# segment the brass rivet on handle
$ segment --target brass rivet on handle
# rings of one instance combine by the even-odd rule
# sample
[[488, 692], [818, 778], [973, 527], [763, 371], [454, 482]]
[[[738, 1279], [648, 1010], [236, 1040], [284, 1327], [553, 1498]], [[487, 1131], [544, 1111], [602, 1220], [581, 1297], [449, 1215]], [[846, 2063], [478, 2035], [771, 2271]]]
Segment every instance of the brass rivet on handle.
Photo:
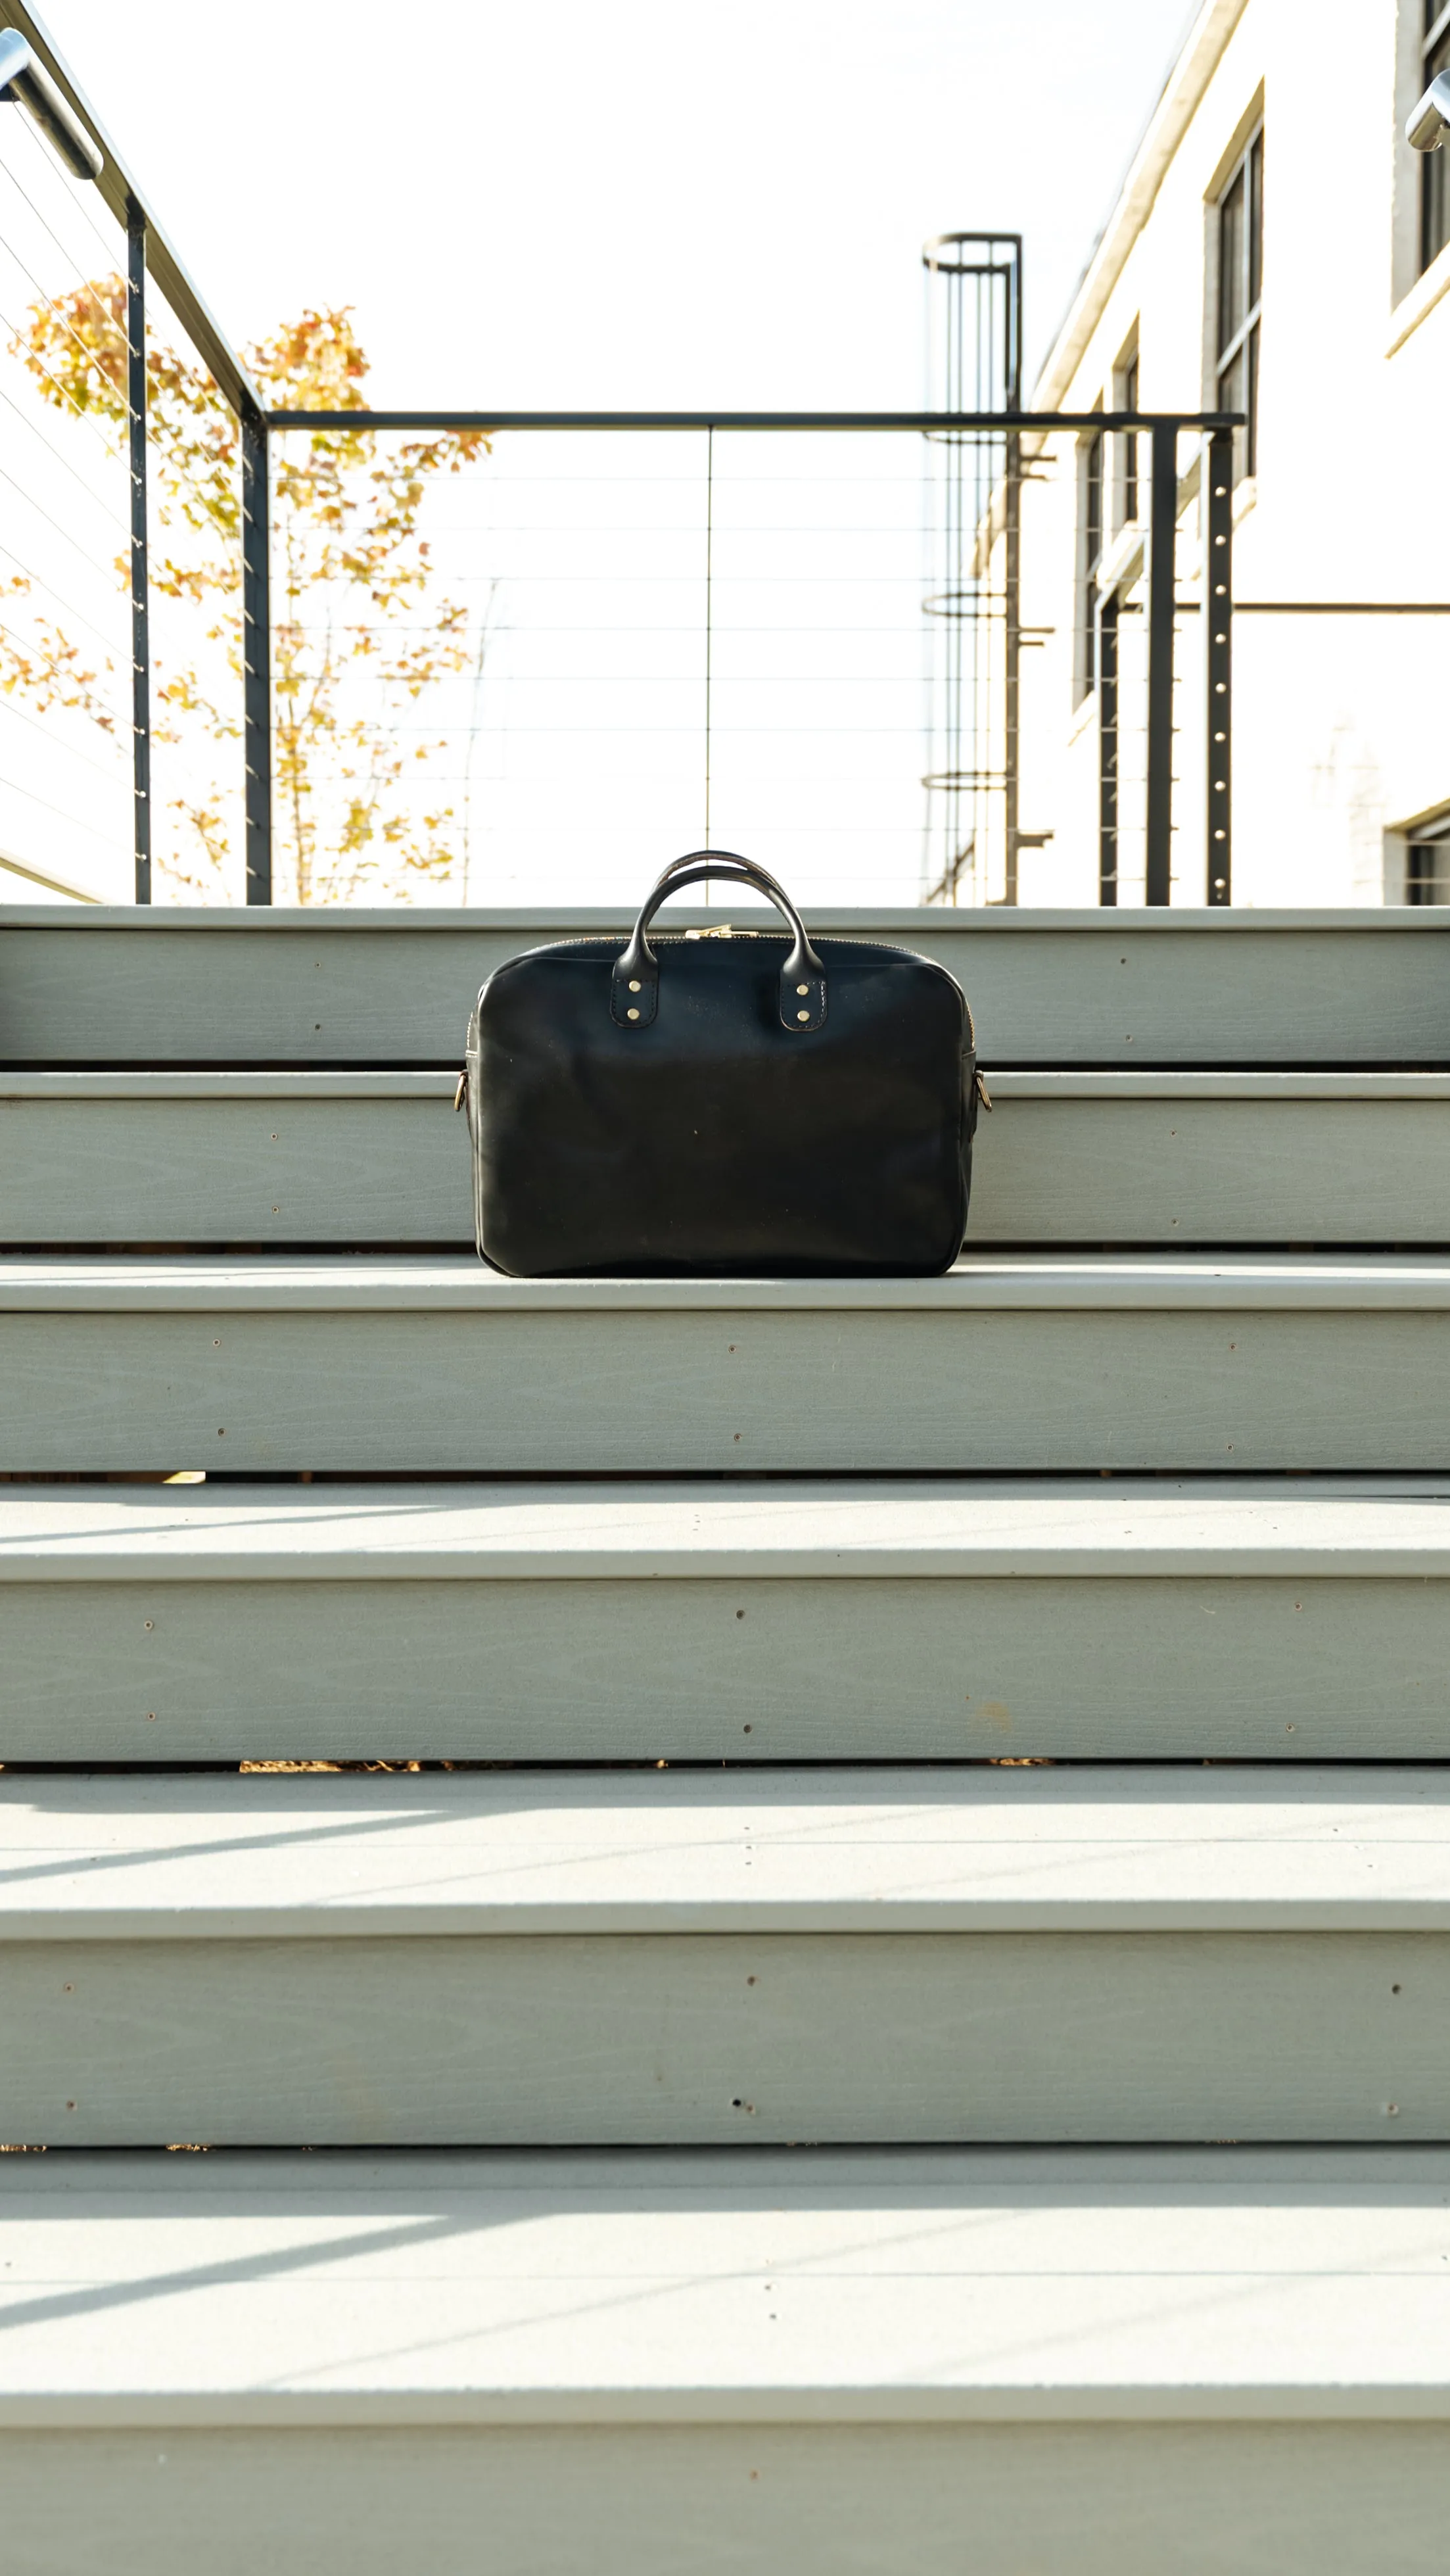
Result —
[[627, 1012], [627, 1018], [631, 1021], [638, 1021], [640, 1014], [637, 1008], [630, 1008]]
[[809, 984], [801, 983], [796, 986], [797, 995], [804, 997], [809, 993]]
[[810, 1016], [809, 1011], [803, 1010], [798, 1012], [796, 1016], [799, 1023], [808, 1023]]
[[638, 993], [642, 989], [640, 981], [632, 980], [629, 982], [628, 989], [634, 993]]

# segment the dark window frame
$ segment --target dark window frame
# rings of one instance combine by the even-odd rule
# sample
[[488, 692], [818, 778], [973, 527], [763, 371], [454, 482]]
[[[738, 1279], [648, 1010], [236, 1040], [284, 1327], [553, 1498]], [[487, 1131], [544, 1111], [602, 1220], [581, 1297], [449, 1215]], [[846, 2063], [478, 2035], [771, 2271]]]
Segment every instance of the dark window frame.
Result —
[[[1116, 432], [1113, 442], [1112, 532], [1115, 536], [1138, 523], [1143, 496], [1142, 462], [1138, 432]], [[1140, 354], [1137, 322], [1131, 336], [1114, 368], [1112, 378], [1113, 410], [1136, 412], [1140, 405]]]
[[1097, 683], [1097, 576], [1105, 551], [1107, 532], [1108, 470], [1107, 433], [1099, 428], [1082, 441], [1080, 448], [1081, 542], [1081, 596], [1079, 704], [1094, 693]]
[[1218, 192], [1214, 205], [1217, 234], [1216, 310], [1214, 334], [1214, 408], [1246, 414], [1247, 426], [1235, 436], [1235, 481], [1255, 475], [1258, 461], [1258, 407], [1262, 300], [1264, 121], [1260, 116]]
[[[1419, 273], [1424, 274], [1450, 242], [1450, 145], [1442, 144], [1439, 150], [1422, 156], [1420, 179]], [[1450, 0], [1423, 0], [1423, 25], [1420, 48], [1420, 93], [1427, 89], [1438, 73], [1450, 70]]]
[[1433, 822], [1406, 833], [1404, 901], [1411, 905], [1443, 905], [1450, 902], [1450, 815], [1442, 815]]

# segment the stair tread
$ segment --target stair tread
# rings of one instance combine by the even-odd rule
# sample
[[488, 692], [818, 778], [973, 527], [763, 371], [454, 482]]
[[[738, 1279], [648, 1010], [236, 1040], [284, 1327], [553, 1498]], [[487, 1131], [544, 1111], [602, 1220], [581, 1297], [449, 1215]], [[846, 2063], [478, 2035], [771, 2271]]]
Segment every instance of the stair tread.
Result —
[[778, 2153], [55, 2154], [1, 2160], [0, 2425], [865, 2420], [1445, 2418], [1450, 2412], [1450, 2152], [1410, 2150], [821, 2151]]
[[1440, 1576], [1450, 1571], [1450, 1479], [1364, 1476], [1303, 1478], [957, 1479], [688, 1482], [620, 1479], [583, 1483], [251, 1484], [0, 1486], [0, 1581], [460, 1579], [467, 1580], [1012, 1578]]
[[809, 1311], [1178, 1310], [1182, 1311], [1443, 1310], [1450, 1308], [1450, 1254], [1223, 1253], [1219, 1254], [967, 1254], [949, 1273], [933, 1278], [669, 1279], [508, 1278], [469, 1255], [141, 1256], [23, 1255], [0, 1259], [0, 1309], [17, 1312], [198, 1311], [496, 1312]]
[[[457, 1075], [441, 1068], [282, 1069], [74, 1067], [33, 1071], [0, 1067], [0, 1101], [114, 1100], [222, 1102], [277, 1099], [294, 1101], [403, 1099], [452, 1102]], [[1058, 1069], [988, 1068], [994, 1100], [1096, 1100], [1433, 1101], [1450, 1100], [1450, 1072], [1423, 1070], [1366, 1071], [1355, 1065], [1314, 1071], [1246, 1068]]]
[[[0, 992], [7, 1054], [37, 1063], [195, 1062], [456, 1064], [468, 1008], [482, 978], [511, 954], [575, 934], [623, 933], [634, 905], [599, 908], [158, 908], [146, 917], [126, 907], [6, 907], [0, 938]], [[807, 905], [812, 930], [897, 941], [947, 963], [969, 994], [988, 1061], [1025, 1063], [1286, 1062], [1443, 1063], [1446, 962], [1437, 907], [1318, 909], [845, 910]], [[720, 913], [681, 911], [671, 921], [720, 927]]]
[[1450, 1927], [1450, 1775], [1438, 1768], [1261, 1770], [1208, 1767], [981, 1767], [955, 1771], [444, 1773], [0, 1777], [0, 1940], [406, 1937], [414, 1935], [827, 1934], [1106, 1932], [1442, 1932]]
[[[990, 1074], [996, 1114], [979, 1125], [968, 1241], [972, 1252], [1065, 1245], [1190, 1247], [1443, 1244], [1450, 1235], [1450, 1072], [997, 1071]], [[0, 1237], [16, 1246], [375, 1247], [471, 1250], [473, 1233], [465, 1126], [452, 1112], [455, 1075], [443, 1070], [121, 1070], [0, 1071]]]

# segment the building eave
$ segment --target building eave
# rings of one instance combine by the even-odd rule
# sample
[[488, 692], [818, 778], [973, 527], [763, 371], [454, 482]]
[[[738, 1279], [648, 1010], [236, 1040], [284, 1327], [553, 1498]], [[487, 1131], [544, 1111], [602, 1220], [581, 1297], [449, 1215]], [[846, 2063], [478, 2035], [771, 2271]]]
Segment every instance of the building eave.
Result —
[[1065, 316], [1038, 375], [1032, 398], [1032, 409], [1053, 409], [1062, 404], [1134, 245], [1151, 213], [1164, 177], [1247, 6], [1249, 0], [1205, 0], [1189, 30]]

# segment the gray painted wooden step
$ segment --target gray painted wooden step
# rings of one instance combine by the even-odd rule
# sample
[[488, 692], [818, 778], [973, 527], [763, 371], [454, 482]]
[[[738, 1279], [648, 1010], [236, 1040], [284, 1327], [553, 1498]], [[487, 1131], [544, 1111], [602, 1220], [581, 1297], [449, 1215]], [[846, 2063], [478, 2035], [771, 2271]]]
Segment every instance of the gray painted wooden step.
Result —
[[1161, 2576], [1166, 2567], [1223, 2576], [1439, 2576], [1450, 2497], [1450, 2158], [1416, 2149], [1394, 2153], [928, 2153], [695, 2156], [80, 2156], [0, 2159], [1, 2300], [0, 2456], [11, 2564], [49, 2576], [93, 2576], [97, 2530], [117, 2576], [387, 2575], [424, 2562], [440, 2576], [492, 2576], [774, 2576], [896, 2576], [906, 2533], [916, 2576]]
[[639, 2424], [812, 2420], [847, 2422], [1450, 2421], [1450, 2152], [941, 2153], [571, 2157], [531, 2155], [17, 2159], [0, 2167], [11, 2327], [0, 2347], [0, 2420], [15, 2428], [118, 2425]]
[[169, 1260], [12, 1259], [0, 1265], [0, 1462], [9, 1471], [686, 1471], [803, 1472], [1379, 1469], [1438, 1472], [1450, 1468], [1450, 1261], [1442, 1257], [975, 1256], [941, 1280], [761, 1282], [510, 1281], [464, 1257]]
[[1450, 1749], [1450, 1489], [1422, 1480], [1093, 1480], [1080, 1483], [710, 1484], [0, 1487], [0, 1760], [127, 1761], [367, 1757], [760, 1760], [1024, 1755], [1444, 1758]]
[[[1450, 1055], [1450, 951], [1434, 907], [1393, 910], [1198, 912], [813, 911], [819, 932], [887, 939], [940, 958], [965, 985], [988, 1062], [1000, 1064], [1445, 1065]], [[468, 1011], [481, 980], [508, 955], [554, 939], [626, 929], [626, 911], [151, 911], [7, 907], [0, 928], [0, 1061], [22, 1064], [457, 1064]], [[672, 924], [719, 924], [723, 914], [679, 909]]]
[[963, 2576], [1156, 2576], [1188, 2569], [1198, 2576], [1441, 2576], [1448, 2505], [1444, 2433], [1436, 2424], [1107, 2423], [842, 2426], [808, 2419], [789, 2424], [599, 2428], [455, 2426], [0, 2432], [0, 2457], [14, 2565], [50, 2576], [95, 2576], [95, 2533], [104, 2531], [110, 2576], [334, 2576], [389, 2576], [422, 2565], [434, 2576], [479, 2576], [481, 2534], [487, 2534], [487, 2576], [718, 2576]]
[[247, 1939], [424, 1942], [436, 1938], [1062, 1933], [1450, 1933], [1450, 1772], [1440, 1767], [1049, 1766], [980, 1767], [778, 1770], [750, 1775], [701, 1770], [193, 1774], [0, 1776], [0, 1944], [228, 1942]]
[[[1443, 1243], [1450, 1239], [1450, 1075], [1338, 1073], [994, 1073], [994, 1115], [979, 1122], [970, 1226], [972, 1244], [1140, 1244]], [[466, 1130], [452, 1112], [454, 1079], [443, 1073], [69, 1072], [0, 1074], [0, 1240], [14, 1244], [358, 1244], [472, 1246], [472, 1218]]]
[[0, 1782], [0, 2132], [51, 2145], [143, 2145], [177, 2138], [266, 2145], [688, 2145], [951, 2141], [1446, 2140], [1450, 2131], [1450, 1783], [1440, 1771], [1236, 1776], [1199, 1766], [1175, 1772], [706, 1775], [298, 1777]]

